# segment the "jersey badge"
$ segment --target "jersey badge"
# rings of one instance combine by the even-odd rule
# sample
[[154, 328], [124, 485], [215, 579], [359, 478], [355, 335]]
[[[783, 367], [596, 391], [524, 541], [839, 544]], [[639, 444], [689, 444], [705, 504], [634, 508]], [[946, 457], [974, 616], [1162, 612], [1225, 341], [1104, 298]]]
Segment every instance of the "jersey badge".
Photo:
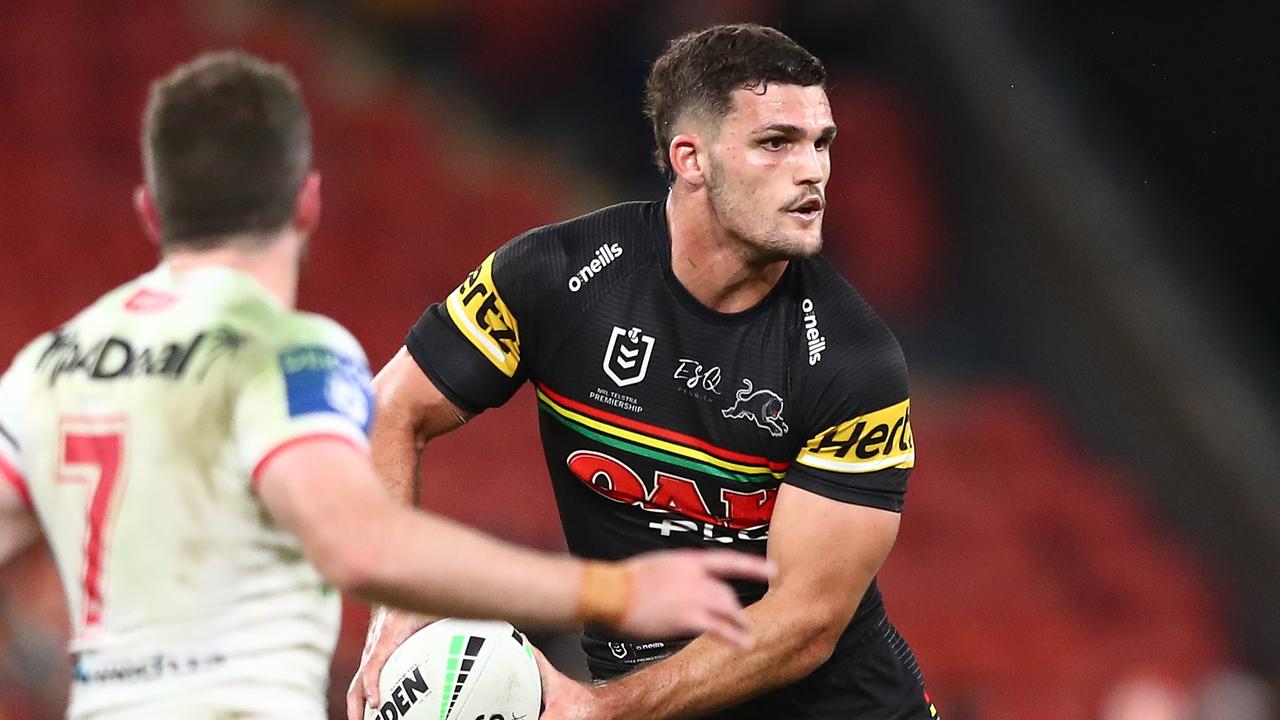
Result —
[[370, 429], [373, 413], [373, 402], [370, 373], [363, 363], [322, 346], [299, 346], [284, 350], [279, 355], [279, 362], [284, 376], [290, 417], [313, 413], [336, 413], [352, 421], [367, 435]]
[[645, 334], [639, 327], [633, 327], [628, 330], [615, 326], [610, 337], [602, 366], [606, 374], [620, 387], [632, 385], [643, 381], [646, 375], [655, 340], [652, 336]]
[[744, 418], [752, 421], [759, 427], [768, 431], [772, 437], [782, 437], [789, 429], [782, 416], [784, 401], [776, 392], [762, 388], [756, 391], [751, 380], [743, 378], [744, 387], [736, 392], [734, 404], [722, 410], [723, 417], [730, 419]]

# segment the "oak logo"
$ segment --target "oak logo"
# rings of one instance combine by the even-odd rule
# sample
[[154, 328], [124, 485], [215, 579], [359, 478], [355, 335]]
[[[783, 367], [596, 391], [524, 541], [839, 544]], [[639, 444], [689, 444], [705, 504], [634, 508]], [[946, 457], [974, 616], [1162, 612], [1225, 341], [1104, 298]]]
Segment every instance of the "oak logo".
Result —
[[737, 530], [745, 530], [768, 527], [777, 495], [777, 488], [760, 487], [749, 491], [733, 490], [711, 482], [707, 487], [715, 502], [709, 502], [703, 488], [695, 480], [659, 470], [654, 473], [651, 481], [641, 479], [638, 473], [622, 461], [607, 454], [590, 450], [576, 450], [566, 458], [566, 466], [585, 486], [612, 501], [639, 508], [648, 512], [674, 515], [701, 523]]
[[655, 341], [653, 337], [646, 334], [637, 326], [628, 330], [615, 326], [612, 331], [602, 365], [606, 374], [616, 385], [623, 387], [635, 384], [644, 380], [648, 367]]
[[457, 289], [447, 297], [445, 306], [454, 323], [467, 339], [497, 368], [510, 378], [519, 366], [520, 350], [518, 326], [514, 315], [509, 309], [495, 287], [492, 272], [494, 255], [490, 254], [477, 269], [468, 275]]

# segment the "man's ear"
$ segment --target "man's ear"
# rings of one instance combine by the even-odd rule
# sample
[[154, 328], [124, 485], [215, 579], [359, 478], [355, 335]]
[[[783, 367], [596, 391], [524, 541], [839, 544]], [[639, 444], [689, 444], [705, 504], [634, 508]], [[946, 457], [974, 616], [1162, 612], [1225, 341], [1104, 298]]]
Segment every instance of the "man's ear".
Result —
[[145, 234], [155, 245], [160, 246], [163, 242], [163, 236], [160, 221], [153, 197], [145, 184], [138, 184], [133, 193], [133, 206], [141, 226]]
[[706, 183], [706, 171], [709, 160], [706, 147], [701, 136], [695, 133], [682, 133], [672, 138], [668, 148], [668, 158], [673, 171], [677, 178], [694, 187], [700, 187]]
[[294, 227], [304, 235], [310, 235], [318, 225], [321, 213], [321, 174], [317, 171], [313, 170], [308, 173], [298, 193], [297, 204], [294, 220]]

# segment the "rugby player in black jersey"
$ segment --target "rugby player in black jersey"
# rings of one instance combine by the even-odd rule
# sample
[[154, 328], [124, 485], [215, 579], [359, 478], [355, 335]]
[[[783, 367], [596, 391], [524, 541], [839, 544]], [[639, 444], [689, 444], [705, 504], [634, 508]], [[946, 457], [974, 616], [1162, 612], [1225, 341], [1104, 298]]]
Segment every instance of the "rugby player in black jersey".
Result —
[[[506, 401], [526, 380], [536, 386], [542, 442], [569, 550], [583, 556], [612, 560], [655, 548], [730, 547], [769, 555], [779, 570], [770, 585], [739, 584], [758, 642], [748, 650], [705, 638], [629, 638], [588, 626], [582, 643], [598, 685], [579, 685], [543, 662], [545, 719], [706, 717], [770, 720], [937, 717], [910, 649], [889, 622], [874, 579], [896, 538], [908, 474], [914, 462], [906, 368], [897, 340], [862, 298], [818, 253], [836, 127], [824, 88], [825, 70], [818, 60], [777, 30], [754, 25], [722, 25], [681, 37], [654, 63], [646, 87], [646, 111], [653, 123], [659, 165], [672, 183], [666, 199], [617, 205], [562, 223], [531, 230], [495, 251], [442, 302], [429, 306], [375, 382], [380, 414], [372, 439], [376, 461], [399, 498], [414, 500], [423, 443]], [[378, 672], [391, 650], [423, 623], [421, 618], [379, 612], [372, 621], [364, 666], [350, 687], [349, 706], [356, 708], [376, 689]]]

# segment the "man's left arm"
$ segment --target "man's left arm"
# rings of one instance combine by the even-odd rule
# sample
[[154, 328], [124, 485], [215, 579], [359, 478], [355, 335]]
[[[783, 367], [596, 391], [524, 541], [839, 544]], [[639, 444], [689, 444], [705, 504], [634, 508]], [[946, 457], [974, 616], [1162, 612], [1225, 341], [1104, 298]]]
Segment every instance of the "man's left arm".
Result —
[[37, 519], [30, 506], [24, 482], [17, 472], [4, 457], [0, 454], [0, 568], [4, 567], [38, 539], [40, 535], [40, 527]]
[[[547, 707], [543, 720], [594, 718], [645, 718], [650, 720], [695, 717], [729, 707], [808, 675], [829, 658], [871, 582], [894, 544], [900, 519], [899, 513], [834, 500], [785, 483], [779, 491], [771, 522], [768, 555], [779, 570], [764, 598], [747, 609], [756, 643], [747, 652], [707, 638], [699, 638], [669, 658], [607, 684], [590, 688], [573, 683], [557, 673], [547, 679]], [[551, 669], [543, 663], [544, 678]]]
[[18, 369], [22, 355], [0, 378], [0, 570], [40, 538], [41, 529], [34, 508], [29, 484], [21, 468], [21, 452], [16, 431], [22, 419], [18, 399], [23, 393], [21, 380], [27, 374]]

